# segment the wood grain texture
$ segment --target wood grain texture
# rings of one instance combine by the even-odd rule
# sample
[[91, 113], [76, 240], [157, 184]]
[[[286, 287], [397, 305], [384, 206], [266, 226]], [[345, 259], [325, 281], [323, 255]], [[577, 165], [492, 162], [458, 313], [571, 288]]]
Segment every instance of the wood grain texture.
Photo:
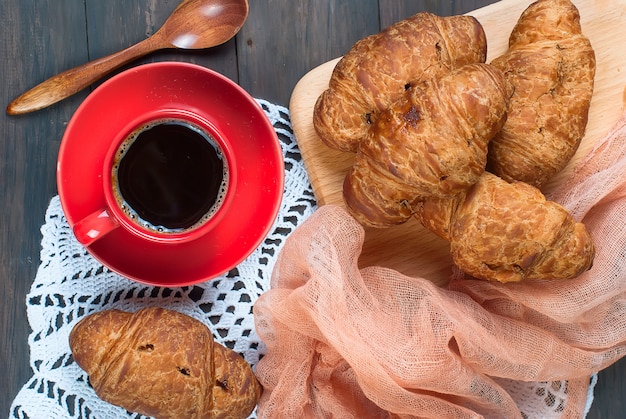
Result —
[[467, 13], [493, 3], [492, 1], [478, 0], [445, 1], [431, 0], [380, 0], [380, 16], [381, 28], [386, 27], [398, 21], [408, 17], [421, 11], [427, 11], [442, 16], [447, 16]]
[[[134, 1], [116, 0], [99, 1], [87, 0], [86, 5], [87, 33], [89, 44], [89, 59], [92, 60], [118, 51], [152, 36], [163, 24], [180, 2], [175, 0], [138, 0]], [[174, 49], [159, 51], [128, 64], [113, 73], [118, 73], [130, 67], [145, 63], [157, 61], [180, 61], [196, 63], [205, 66], [222, 74], [234, 81], [238, 81], [236, 47], [234, 38], [222, 45], [211, 48], [199, 50], [178, 50]], [[106, 78], [95, 84], [100, 85]]]
[[[43, 223], [45, 210], [56, 189], [55, 182], [56, 156], [63, 130], [74, 109], [85, 96], [80, 95], [60, 106], [52, 106], [47, 113], [34, 114], [28, 117], [16, 117], [0, 116], [0, 238], [0, 360], [0, 369], [4, 378], [0, 381], [0, 413], [7, 416], [12, 399], [31, 376], [27, 338], [30, 331], [27, 321], [25, 299], [39, 264], [40, 228]], [[5, 105], [16, 96], [46, 78], [68, 67], [81, 63], [87, 56], [83, 0], [68, 0], [60, 3], [55, 0], [39, 0], [26, 2], [6, 1], [0, 3], [0, 18], [3, 23], [0, 27], [1, 51], [0, 70], [2, 87], [0, 91]]]
[[292, 90], [299, 79], [312, 68], [332, 58], [342, 54], [358, 39], [379, 30], [379, 19], [377, 1], [343, 1], [339, 0], [315, 1], [300, 1], [266, 0], [268, 1], [250, 1], [250, 17], [241, 30], [237, 45], [240, 74], [239, 84], [253, 94], [284, 106], [288, 105]]
[[[238, 82], [254, 96], [287, 106], [295, 85], [308, 71], [345, 53], [355, 41], [417, 11], [426, 10], [442, 14], [462, 13], [492, 2], [487, 0], [303, 0], [251, 0], [250, 15], [245, 25], [235, 39], [222, 46], [208, 50], [184, 52], [163, 50], [130, 65], [159, 60], [177, 60], [195, 62], [216, 70]], [[43, 111], [16, 117], [1, 116], [0, 123], [0, 330], [0, 415], [7, 415], [12, 401], [19, 390], [31, 377], [27, 338], [30, 331], [27, 320], [25, 299], [38, 268], [41, 235], [39, 230], [44, 221], [44, 213], [51, 197], [56, 194], [55, 174], [57, 150], [64, 130], [73, 112], [90, 91], [86, 90]], [[16, 96], [56, 73], [123, 48], [148, 36], [161, 26], [169, 14], [178, 4], [178, 0], [2, 0], [0, 4], [0, 49], [1, 94], [5, 105]], [[589, 419], [623, 417], [626, 376], [626, 360], [602, 372]], [[624, 48], [615, 47], [606, 53], [610, 57], [620, 54]], [[597, 4], [612, 5], [608, 0], [597, 0]], [[617, 12], [614, 19], [621, 19]]]

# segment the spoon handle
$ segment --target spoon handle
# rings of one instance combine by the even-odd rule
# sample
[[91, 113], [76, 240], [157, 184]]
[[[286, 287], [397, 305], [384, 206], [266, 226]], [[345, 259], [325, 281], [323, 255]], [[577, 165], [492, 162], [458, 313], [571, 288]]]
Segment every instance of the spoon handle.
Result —
[[123, 50], [86, 63], [58, 74], [39, 84], [15, 99], [9, 104], [6, 110], [7, 114], [12, 115], [24, 114], [44, 108], [62, 100], [80, 91], [110, 72], [133, 60], [163, 47], [157, 37], [153, 36]]

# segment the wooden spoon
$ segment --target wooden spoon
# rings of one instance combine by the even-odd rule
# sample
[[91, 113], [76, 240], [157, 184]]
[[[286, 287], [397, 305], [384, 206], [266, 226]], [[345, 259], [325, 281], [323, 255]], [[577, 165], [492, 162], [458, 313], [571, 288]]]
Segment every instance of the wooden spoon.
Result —
[[222, 44], [231, 39], [241, 28], [247, 17], [249, 9], [248, 0], [184, 0], [172, 13], [161, 28], [150, 37], [126, 49], [63, 72], [41, 83], [12, 101], [5, 111], [11, 115], [22, 114], [41, 109], [57, 102], [83, 89], [110, 72], [135, 59], [157, 50], [169, 48], [196, 49], [208, 48]]

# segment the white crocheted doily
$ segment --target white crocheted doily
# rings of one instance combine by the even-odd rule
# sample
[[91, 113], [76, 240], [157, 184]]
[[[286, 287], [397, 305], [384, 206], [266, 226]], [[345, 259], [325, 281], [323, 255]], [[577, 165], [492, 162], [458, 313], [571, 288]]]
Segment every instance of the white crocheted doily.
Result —
[[[63, 214], [58, 196], [51, 200], [42, 229], [41, 264], [26, 300], [28, 320], [32, 331], [29, 336], [30, 360], [33, 376], [22, 388], [14, 400], [9, 413], [9, 418], [141, 418], [139, 414], [134, 414], [100, 400], [89, 385], [86, 373], [73, 362], [68, 342], [69, 333], [76, 322], [85, 315], [100, 310], [111, 308], [133, 311], [145, 306], [161, 306], [180, 311], [202, 321], [213, 331], [216, 341], [235, 350], [254, 366], [265, 351], [264, 345], [255, 332], [252, 308], [258, 297], [269, 288], [271, 273], [277, 256], [287, 236], [315, 210], [316, 202], [292, 130], [287, 109], [258, 99], [277, 132], [285, 158], [285, 194], [279, 214], [270, 233], [264, 241], [245, 261], [223, 276], [199, 285], [177, 288], [161, 288], [144, 285], [126, 279], [106, 269], [90, 256], [75, 239]], [[546, 417], [560, 417], [559, 408], [567, 397], [567, 383], [527, 383], [509, 391], [515, 392], [519, 400], [533, 398]]]

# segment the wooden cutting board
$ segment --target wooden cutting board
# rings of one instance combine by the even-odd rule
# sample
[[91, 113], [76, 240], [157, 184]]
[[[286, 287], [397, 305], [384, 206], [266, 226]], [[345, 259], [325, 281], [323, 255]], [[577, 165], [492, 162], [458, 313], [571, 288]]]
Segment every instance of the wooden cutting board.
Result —
[[[623, 111], [623, 94], [626, 81], [626, 0], [573, 0], [580, 12], [583, 32], [590, 40], [595, 51], [597, 63], [595, 84], [586, 134], [577, 153], [567, 167], [543, 189], [547, 194], [568, 177], [576, 165], [611, 128]], [[294, 132], [319, 205], [334, 204], [343, 206], [342, 189], [343, 180], [353, 161], [355, 155], [330, 149], [321, 142], [315, 133], [312, 122], [313, 108], [318, 97], [328, 86], [328, 80], [339, 58], [321, 65], [308, 73], [295, 86], [290, 103], [290, 114]], [[447, 243], [425, 229], [414, 219], [405, 224], [387, 229], [366, 229], [366, 237], [359, 263], [361, 267], [373, 265], [389, 267], [410, 276], [426, 278], [440, 285], [447, 283], [453, 270]], [[506, 51], [509, 34], [522, 12], [533, 1], [525, 0], [505, 0], [468, 13], [480, 21], [486, 33], [488, 45], [488, 55], [487, 62]]]

